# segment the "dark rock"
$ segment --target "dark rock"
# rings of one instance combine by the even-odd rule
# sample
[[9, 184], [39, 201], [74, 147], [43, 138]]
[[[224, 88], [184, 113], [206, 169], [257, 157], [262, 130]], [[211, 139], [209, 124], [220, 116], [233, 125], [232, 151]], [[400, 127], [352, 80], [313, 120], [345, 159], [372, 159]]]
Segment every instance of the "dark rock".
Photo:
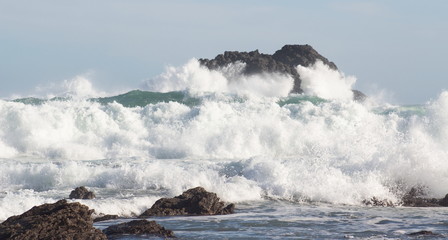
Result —
[[98, 222], [105, 221], [113, 219], [118, 219], [118, 215], [105, 215], [98, 217], [94, 219], [93, 218], [93, 222]]
[[428, 231], [424, 230], [422, 231], [411, 233], [409, 233], [408, 236], [430, 236], [439, 235], [437, 234], [436, 234], [431, 231]]
[[435, 198], [424, 198], [425, 192], [423, 187], [412, 187], [409, 192], [404, 195], [402, 199], [402, 205], [408, 207], [440, 207], [439, 200]]
[[155, 216], [162, 216], [185, 215], [211, 215], [230, 214], [234, 212], [235, 204], [230, 204], [225, 206], [224, 202], [220, 201], [220, 200], [215, 193], [207, 192], [204, 188], [200, 187], [195, 187], [197, 188], [190, 189], [186, 191], [180, 195], [173, 198], [164, 198], [157, 200], [152, 207], [141, 214], [140, 217]]
[[93, 199], [96, 197], [94, 193], [90, 191], [89, 191], [83, 186], [79, 187], [78, 187], [70, 193], [69, 198], [72, 199]]
[[[259, 53], [258, 50], [247, 52], [227, 51], [222, 54], [218, 55], [213, 59], [199, 59], [200, 63], [210, 69], [218, 69], [226, 66], [231, 63], [242, 62], [246, 63], [246, 66], [242, 74], [250, 75], [264, 72], [288, 74], [294, 79], [294, 86], [291, 93], [302, 93], [303, 91], [300, 86], [302, 81], [299, 74], [295, 68], [299, 65], [306, 67], [314, 64], [318, 59], [331, 68], [331, 69], [338, 70], [336, 65], [321, 55], [309, 45], [286, 45], [272, 55]], [[359, 91], [354, 90], [354, 100], [364, 100], [366, 96]]]
[[165, 229], [165, 228], [158, 224], [154, 221], [140, 220], [135, 220], [128, 222], [110, 226], [102, 231], [108, 236], [113, 235], [131, 234], [136, 235], [144, 235], [142, 234], [152, 235], [160, 237], [164, 237], [173, 238], [175, 237], [173, 231]]
[[385, 207], [394, 207], [394, 205], [392, 201], [385, 199], [381, 200], [375, 197], [370, 198], [372, 199], [367, 200], [363, 200], [363, 204], [367, 205], [368, 206]]
[[65, 200], [61, 200], [55, 203], [36, 206], [19, 216], [13, 216], [0, 224], [0, 239], [20, 240], [27, 239], [65, 240], [104, 240], [108, 238], [99, 230], [93, 227], [93, 222], [91, 216], [94, 210], [91, 210], [86, 206], [79, 203], [69, 203]]
[[448, 207], [448, 194], [446, 195], [445, 196], [445, 197], [439, 201], [439, 203], [441, 206]]
[[366, 100], [367, 96], [365, 94], [358, 90], [352, 90], [353, 94], [353, 98], [355, 101], [362, 102]]

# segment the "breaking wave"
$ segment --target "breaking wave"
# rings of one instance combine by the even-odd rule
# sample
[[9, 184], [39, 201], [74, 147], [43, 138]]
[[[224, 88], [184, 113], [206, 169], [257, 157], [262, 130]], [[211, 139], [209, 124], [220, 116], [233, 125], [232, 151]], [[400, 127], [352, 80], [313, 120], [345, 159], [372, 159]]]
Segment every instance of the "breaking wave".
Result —
[[[136, 215], [160, 196], [179, 194], [185, 189], [199, 185], [217, 193], [225, 200], [239, 202], [273, 198], [294, 201], [328, 202], [338, 204], [360, 204], [362, 200], [376, 197], [398, 201], [400, 194], [417, 185], [425, 187], [429, 196], [440, 197], [446, 194], [448, 167], [448, 92], [444, 92], [435, 100], [424, 105], [406, 106], [378, 105], [350, 101], [343, 97], [326, 98], [317, 91], [318, 96], [296, 95], [285, 95], [291, 88], [290, 79], [280, 76], [270, 86], [269, 75], [245, 79], [247, 83], [233, 83], [231, 69], [225, 74], [200, 68], [194, 60], [185, 66], [168, 70], [166, 74], [150, 81], [150, 92], [138, 90], [117, 96], [76, 98], [65, 96], [50, 99], [36, 98], [23, 98], [12, 101], [0, 100], [0, 190], [0, 219], [22, 212], [31, 206], [67, 196], [73, 187], [84, 184], [105, 197], [84, 203], [103, 213], [125, 215]], [[246, 94], [252, 84], [261, 85], [254, 93]], [[315, 65], [309, 71], [310, 77], [323, 66]], [[351, 80], [344, 83], [348, 88], [352, 84]], [[341, 96], [345, 96], [346, 90], [341, 90]]]

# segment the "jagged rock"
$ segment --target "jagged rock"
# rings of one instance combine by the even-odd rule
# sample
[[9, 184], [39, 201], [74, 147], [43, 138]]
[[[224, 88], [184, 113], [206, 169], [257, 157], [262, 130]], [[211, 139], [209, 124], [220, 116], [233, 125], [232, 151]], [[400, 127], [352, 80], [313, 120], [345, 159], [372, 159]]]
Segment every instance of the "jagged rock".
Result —
[[[242, 62], [246, 64], [243, 74], [249, 75], [263, 72], [289, 74], [294, 80], [294, 85], [291, 93], [304, 93], [300, 86], [302, 81], [299, 74], [295, 68], [299, 65], [306, 67], [308, 67], [313, 64], [318, 60], [329, 66], [332, 69], [337, 70], [337, 66], [326, 58], [321, 55], [309, 45], [286, 45], [272, 55], [259, 53], [258, 50], [247, 52], [227, 51], [222, 54], [217, 55], [214, 59], [199, 59], [200, 63], [210, 69], [217, 69], [225, 67], [231, 63]], [[354, 90], [354, 99], [362, 101], [367, 97], [360, 91]]]
[[425, 193], [423, 187], [412, 187], [409, 192], [404, 195], [402, 199], [402, 205], [408, 207], [440, 207], [439, 200], [435, 198], [426, 198], [424, 197]]
[[89, 191], [83, 186], [79, 187], [78, 187], [70, 193], [69, 198], [72, 199], [93, 199], [96, 197], [94, 193], [91, 191]]
[[118, 215], [104, 215], [93, 219], [93, 222], [98, 222], [105, 221], [113, 219], [118, 219]]
[[157, 200], [152, 207], [141, 214], [140, 217], [157, 216], [189, 215], [211, 215], [230, 214], [234, 212], [235, 204], [230, 204], [225, 206], [224, 202], [220, 201], [220, 200], [215, 193], [207, 192], [204, 188], [200, 187], [195, 187], [197, 188], [190, 189], [186, 191], [180, 195], [173, 198], [164, 198]]
[[140, 220], [134, 220], [132, 221], [123, 223], [115, 225], [110, 226], [102, 231], [108, 236], [113, 235], [119, 235], [126, 234], [141, 235], [146, 234], [161, 237], [175, 238], [173, 231], [165, 229], [164, 227], [158, 224], [154, 221]]
[[370, 198], [372, 199], [367, 200], [363, 200], [363, 204], [367, 205], [368, 206], [385, 207], [393, 207], [394, 205], [392, 201], [385, 199], [381, 200], [375, 197]]
[[444, 198], [439, 201], [439, 203], [441, 206], [448, 207], [448, 194], [446, 194]]
[[94, 210], [91, 210], [86, 206], [79, 203], [69, 203], [65, 200], [61, 200], [55, 203], [36, 206], [19, 216], [13, 216], [0, 224], [0, 239], [20, 240], [27, 239], [65, 240], [104, 240], [108, 238], [99, 230], [93, 227], [93, 222], [91, 216]]

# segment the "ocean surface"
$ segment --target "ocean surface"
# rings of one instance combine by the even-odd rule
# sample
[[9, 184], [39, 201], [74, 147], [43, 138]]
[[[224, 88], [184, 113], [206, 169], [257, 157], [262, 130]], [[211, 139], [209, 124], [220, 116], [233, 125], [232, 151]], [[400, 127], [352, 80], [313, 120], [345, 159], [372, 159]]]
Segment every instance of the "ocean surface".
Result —
[[[63, 82], [64, 90], [54, 94], [0, 99], [0, 221], [22, 213], [34, 206], [66, 198], [76, 186], [85, 186], [96, 193], [97, 199], [78, 201], [96, 210], [95, 215], [116, 214], [124, 218], [94, 224], [101, 229], [137, 216], [162, 197], [173, 197], [192, 187], [200, 186], [217, 194], [222, 200], [237, 204], [234, 215], [154, 218], [158, 222], [175, 233], [180, 239], [417, 239], [407, 234], [424, 230], [436, 233], [424, 239], [442, 239], [448, 237], [448, 208], [409, 208], [400, 206], [400, 198], [414, 186], [423, 189], [426, 197], [443, 198], [448, 191], [448, 91], [425, 103], [414, 105], [393, 105], [370, 98], [363, 102], [353, 101], [350, 89], [356, 80], [320, 66], [302, 69], [304, 94], [288, 94], [292, 86], [292, 79], [282, 75], [266, 74], [250, 77], [238, 75], [240, 66], [214, 71], [204, 69], [193, 59], [184, 66], [167, 68], [166, 72], [145, 82], [139, 89], [115, 94], [106, 94], [95, 90], [87, 79], [80, 77]], [[392, 201], [397, 207], [379, 207], [365, 206], [362, 201], [374, 198]], [[116, 239], [147, 239], [147, 236], [122, 236]]]

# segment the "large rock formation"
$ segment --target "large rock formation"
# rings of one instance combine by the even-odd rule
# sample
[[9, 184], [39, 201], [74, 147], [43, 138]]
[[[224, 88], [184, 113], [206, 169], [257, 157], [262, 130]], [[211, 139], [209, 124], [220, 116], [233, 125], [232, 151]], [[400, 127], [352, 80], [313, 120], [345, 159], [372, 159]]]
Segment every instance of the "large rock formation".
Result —
[[89, 191], [83, 186], [75, 188], [70, 194], [69, 197], [71, 199], [93, 199], [96, 197], [94, 193], [91, 191]]
[[220, 201], [220, 200], [215, 193], [207, 192], [204, 188], [200, 187], [194, 188], [186, 191], [181, 195], [177, 196], [173, 198], [163, 198], [156, 201], [156, 202], [152, 207], [141, 214], [140, 217], [157, 216], [189, 215], [212, 215], [229, 214], [234, 212], [234, 204], [230, 204], [225, 206], [224, 202]]
[[0, 224], [0, 239], [20, 240], [27, 239], [65, 240], [103, 240], [107, 239], [106, 235], [99, 230], [93, 227], [93, 222], [91, 216], [94, 210], [91, 210], [86, 206], [79, 203], [69, 203], [65, 200], [61, 200], [53, 204], [45, 204], [34, 207], [21, 215], [8, 218], [7, 220]]
[[170, 238], [175, 238], [173, 231], [165, 229], [164, 227], [158, 224], [154, 221], [140, 220], [135, 220], [123, 223], [115, 225], [110, 226], [102, 231], [108, 236], [115, 235], [122, 235], [126, 234], [139, 235], [151, 235], [159, 237]]
[[[199, 59], [199, 62], [210, 69], [218, 69], [226, 66], [231, 63], [242, 62], [246, 63], [246, 66], [242, 73], [250, 75], [263, 72], [288, 74], [292, 76], [294, 80], [294, 86], [292, 90], [293, 93], [303, 93], [301, 86], [302, 81], [299, 74], [295, 68], [299, 65], [306, 67], [308, 67], [313, 64], [318, 60], [322, 61], [332, 69], [337, 70], [337, 66], [326, 58], [321, 55], [309, 45], [286, 45], [272, 55], [259, 53], [258, 50], [247, 52], [227, 51], [217, 56], [213, 59]], [[354, 90], [354, 98], [357, 100], [363, 100], [366, 96], [362, 93], [360, 91]]]

